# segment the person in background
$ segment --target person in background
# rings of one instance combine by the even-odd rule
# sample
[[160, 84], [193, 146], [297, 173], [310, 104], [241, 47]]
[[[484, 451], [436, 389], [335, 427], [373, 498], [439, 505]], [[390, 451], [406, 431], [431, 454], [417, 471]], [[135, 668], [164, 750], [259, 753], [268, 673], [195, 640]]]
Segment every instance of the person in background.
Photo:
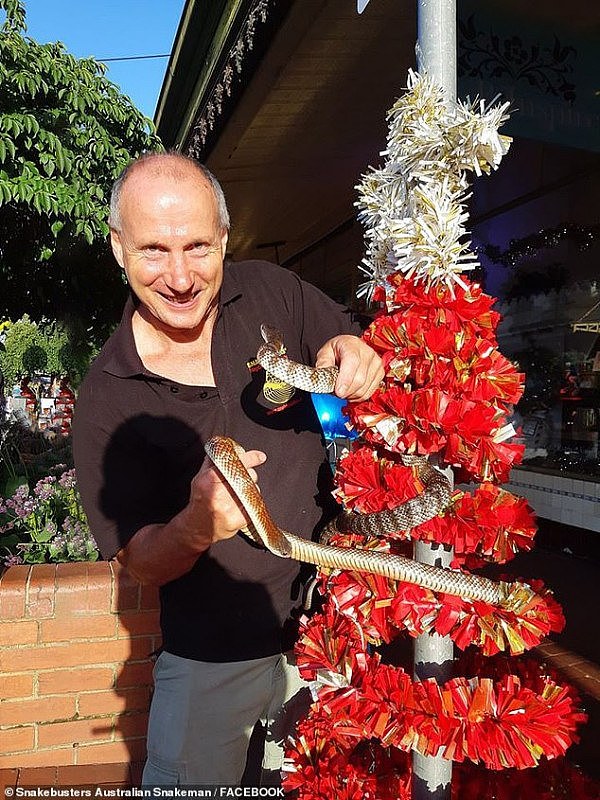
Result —
[[230, 220], [221, 187], [207, 168], [179, 154], [149, 154], [130, 164], [113, 188], [110, 216], [111, 244], [132, 290], [120, 324], [90, 369], [79, 390], [73, 425], [75, 463], [82, 499], [95, 538], [105, 559], [116, 557], [137, 580], [160, 587], [163, 646], [154, 670], [155, 686], [150, 715], [143, 785], [202, 784], [240, 784], [244, 771], [251, 732], [260, 721], [266, 728], [262, 782], [278, 783], [285, 738], [308, 695], [291, 657], [302, 590], [300, 564], [266, 552], [240, 533], [249, 521], [219, 473], [204, 455], [203, 444], [214, 434], [231, 436], [245, 448], [242, 459], [260, 488], [277, 524], [304, 537], [312, 538], [337, 511], [330, 493], [332, 479], [320, 426], [309, 395], [295, 389], [274, 398], [255, 359], [263, 322], [281, 330], [290, 359], [320, 366], [339, 366], [335, 394], [351, 401], [369, 398], [385, 374], [378, 355], [358, 337], [362, 326], [355, 315], [285, 269], [262, 261], [230, 262], [226, 256]]

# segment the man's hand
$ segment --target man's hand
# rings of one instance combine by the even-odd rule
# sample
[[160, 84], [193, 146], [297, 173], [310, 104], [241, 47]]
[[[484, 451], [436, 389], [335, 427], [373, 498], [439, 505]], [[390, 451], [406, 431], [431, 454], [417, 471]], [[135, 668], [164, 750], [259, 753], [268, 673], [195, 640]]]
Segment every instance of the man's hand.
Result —
[[[160, 586], [178, 578], [192, 569], [199, 556], [214, 543], [234, 536], [248, 521], [239, 504], [216, 468], [207, 457], [191, 484], [190, 499], [186, 507], [169, 522], [164, 524], [150, 524], [139, 530], [117, 555], [117, 559], [141, 582]], [[258, 473], [252, 468], [266, 462], [266, 454], [256, 450], [240, 453], [240, 457], [256, 482]]]
[[[241, 529], [247, 526], [249, 521], [235, 495], [212, 462], [206, 457], [201, 468], [192, 481], [188, 511], [204, 523], [198, 534], [205, 539], [206, 545], [232, 537]], [[239, 455], [242, 462], [248, 469], [253, 480], [258, 483], [258, 476], [254, 468], [266, 462], [266, 454], [256, 450], [246, 451], [240, 450]]]
[[335, 387], [335, 394], [339, 397], [354, 401], [368, 400], [384, 378], [384, 369], [381, 359], [370, 346], [357, 336], [349, 335], [339, 335], [327, 341], [318, 352], [315, 366], [319, 367], [338, 366], [339, 372]]

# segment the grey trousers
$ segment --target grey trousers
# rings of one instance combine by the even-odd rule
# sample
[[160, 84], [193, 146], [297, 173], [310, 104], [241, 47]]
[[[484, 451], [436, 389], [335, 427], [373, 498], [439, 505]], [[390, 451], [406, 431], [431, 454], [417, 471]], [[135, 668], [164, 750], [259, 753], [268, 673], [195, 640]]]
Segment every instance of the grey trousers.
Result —
[[310, 692], [288, 654], [247, 661], [224, 663], [199, 662], [162, 652], [154, 667], [155, 688], [150, 713], [147, 744], [148, 754], [142, 781], [143, 786], [166, 785], [214, 784], [239, 785], [245, 768], [249, 742], [256, 723], [261, 721], [266, 731], [261, 783], [274, 786], [279, 782], [286, 736], [293, 732], [294, 723], [305, 713], [311, 701]]

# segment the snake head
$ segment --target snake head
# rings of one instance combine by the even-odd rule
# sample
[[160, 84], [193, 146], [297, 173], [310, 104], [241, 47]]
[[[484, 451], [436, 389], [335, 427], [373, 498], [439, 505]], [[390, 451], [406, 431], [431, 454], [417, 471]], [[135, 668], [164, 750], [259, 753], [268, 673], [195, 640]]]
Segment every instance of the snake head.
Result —
[[267, 345], [275, 350], [279, 354], [283, 354], [285, 351], [283, 341], [283, 337], [280, 331], [273, 327], [264, 323], [260, 327], [261, 334], [263, 339]]

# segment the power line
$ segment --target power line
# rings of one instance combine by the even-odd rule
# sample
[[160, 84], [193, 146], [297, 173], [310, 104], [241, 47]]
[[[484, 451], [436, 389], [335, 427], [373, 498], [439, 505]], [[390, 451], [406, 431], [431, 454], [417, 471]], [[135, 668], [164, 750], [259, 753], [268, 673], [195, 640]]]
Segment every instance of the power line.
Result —
[[107, 62], [126, 61], [147, 59], [168, 58], [172, 54], [168, 53], [166, 54], [143, 55], [124, 57], [98, 58], [95, 60], [102, 62]]

